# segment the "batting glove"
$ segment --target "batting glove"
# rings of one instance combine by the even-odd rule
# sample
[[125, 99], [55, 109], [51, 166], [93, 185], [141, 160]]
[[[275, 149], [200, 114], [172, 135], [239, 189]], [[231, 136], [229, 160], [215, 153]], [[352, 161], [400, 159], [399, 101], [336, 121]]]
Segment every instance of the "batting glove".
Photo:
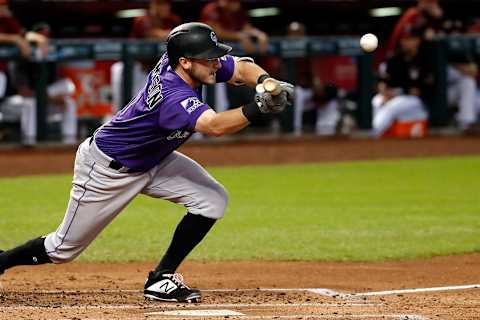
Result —
[[288, 99], [288, 95], [287, 91], [282, 91], [277, 95], [273, 96], [269, 93], [265, 92], [259, 93], [257, 92], [255, 96], [255, 102], [262, 113], [279, 113], [283, 111], [289, 103]]
[[279, 84], [281, 88], [282, 92], [286, 92], [287, 96], [288, 104], [293, 105], [295, 93], [294, 89], [294, 85], [290, 83], [282, 81], [279, 81]]

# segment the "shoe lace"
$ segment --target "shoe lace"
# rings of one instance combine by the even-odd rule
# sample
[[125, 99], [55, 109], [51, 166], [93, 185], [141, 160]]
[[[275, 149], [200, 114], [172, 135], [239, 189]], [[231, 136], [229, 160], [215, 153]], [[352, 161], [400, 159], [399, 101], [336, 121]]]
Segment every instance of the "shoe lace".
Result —
[[174, 282], [180, 287], [184, 287], [188, 289], [189, 289], [189, 287], [185, 285], [183, 275], [180, 273], [173, 273], [170, 278], [173, 282]]

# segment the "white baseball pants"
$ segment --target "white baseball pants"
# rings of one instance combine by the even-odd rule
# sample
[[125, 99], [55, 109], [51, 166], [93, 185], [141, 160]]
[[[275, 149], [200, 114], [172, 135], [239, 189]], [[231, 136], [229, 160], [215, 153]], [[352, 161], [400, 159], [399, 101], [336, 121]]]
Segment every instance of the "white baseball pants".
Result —
[[310, 88], [304, 88], [300, 86], [295, 86], [294, 107], [294, 133], [297, 135], [301, 135], [303, 127], [303, 112], [314, 108], [312, 100], [313, 96], [313, 90]]
[[448, 102], [450, 106], [457, 106], [459, 110], [455, 117], [460, 128], [464, 129], [476, 121], [477, 114], [476, 105], [476, 80], [472, 77], [466, 75], [457, 70], [454, 66], [449, 65], [447, 71], [448, 93], [447, 91]]
[[222, 218], [227, 204], [228, 198], [226, 191], [222, 185], [218, 182], [200, 165], [188, 157], [178, 152], [173, 152], [159, 164], [147, 172], [129, 173], [120, 172], [108, 166], [112, 159], [99, 150], [95, 143], [87, 139], [79, 147], [76, 157], [74, 170], [73, 185], [70, 195], [70, 199], [63, 221], [56, 231], [47, 235], [45, 242], [46, 251], [52, 262], [57, 263], [69, 262], [78, 256], [119, 213], [139, 194], [143, 194], [156, 198], [164, 199], [185, 206], [190, 213], [216, 219]]
[[[71, 144], [76, 142], [77, 126], [76, 102], [69, 96], [74, 92], [75, 87], [72, 81], [68, 79], [63, 79], [55, 82], [47, 87], [47, 93], [49, 97], [59, 96], [63, 96], [63, 105], [49, 104], [47, 108], [47, 121], [61, 120], [62, 142]], [[27, 97], [19, 95], [15, 95], [7, 98], [2, 104], [2, 109], [6, 112], [20, 118], [20, 125], [22, 137], [22, 142], [26, 144], [32, 144], [36, 143], [37, 135], [37, 110], [36, 97]]]
[[341, 115], [339, 103], [338, 99], [332, 99], [323, 106], [317, 109], [317, 118], [316, 122], [315, 131], [317, 135], [335, 135], [337, 128], [337, 126], [341, 119]]
[[312, 88], [304, 88], [300, 86], [295, 86], [294, 111], [294, 135], [301, 135], [303, 127], [303, 113], [317, 107], [317, 116], [315, 126], [315, 133], [318, 135], [334, 135], [338, 124], [341, 119], [340, 109], [338, 99], [332, 99], [321, 106], [315, 106], [313, 99], [314, 94]]
[[384, 96], [380, 94], [376, 94], [372, 100], [373, 112], [373, 121], [372, 123], [373, 135], [377, 137], [381, 136], [384, 132], [388, 130], [393, 123], [397, 120], [402, 121], [426, 120], [428, 116], [427, 112], [425, 111], [425, 107], [422, 101], [419, 97], [411, 95], [399, 95], [385, 102], [384, 101]]

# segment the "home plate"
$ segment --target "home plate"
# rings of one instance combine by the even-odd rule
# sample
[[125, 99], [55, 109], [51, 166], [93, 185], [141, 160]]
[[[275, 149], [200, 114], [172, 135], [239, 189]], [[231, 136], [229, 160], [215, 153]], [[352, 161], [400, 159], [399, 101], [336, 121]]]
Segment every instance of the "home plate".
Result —
[[218, 317], [231, 316], [244, 316], [245, 314], [238, 312], [230, 310], [172, 310], [170, 311], [165, 311], [145, 313], [145, 315], [149, 315], [170, 316], [182, 316], [201, 317], [214, 316]]

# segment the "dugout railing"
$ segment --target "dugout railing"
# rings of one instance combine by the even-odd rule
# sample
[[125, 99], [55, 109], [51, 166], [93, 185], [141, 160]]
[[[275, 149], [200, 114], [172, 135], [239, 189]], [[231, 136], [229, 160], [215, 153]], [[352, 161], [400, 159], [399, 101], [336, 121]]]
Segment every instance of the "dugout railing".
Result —
[[[87, 39], [57, 39], [51, 40], [49, 53], [47, 59], [36, 58], [35, 53], [32, 60], [35, 64], [35, 89], [37, 101], [37, 136], [40, 141], [45, 139], [47, 135], [47, 116], [46, 109], [47, 99], [46, 92], [48, 73], [46, 62], [59, 62], [89, 60], [119, 60], [124, 62], [124, 80], [122, 84], [122, 100], [127, 103], [132, 97], [132, 69], [135, 60], [160, 56], [166, 49], [165, 43], [147, 40]], [[316, 37], [292, 38], [272, 37], [269, 46], [269, 54], [282, 57], [286, 67], [288, 80], [296, 83], [295, 59], [307, 56], [338, 55], [354, 56], [358, 70], [357, 75], [357, 121], [360, 129], [371, 129], [372, 114], [371, 101], [375, 87], [375, 71], [373, 67], [373, 54], [364, 53], [359, 46], [359, 37]], [[449, 50], [468, 50], [474, 53], [480, 52], [480, 38], [472, 37], [450, 37], [433, 41], [432, 59], [435, 63], [436, 82], [433, 106], [430, 111], [430, 122], [432, 126], [444, 126], [447, 122], [446, 73], [447, 58]], [[0, 60], [14, 60], [20, 57], [19, 50], [14, 46], [0, 46]], [[293, 111], [291, 108], [284, 116], [287, 123], [293, 127]], [[241, 47], [235, 43], [229, 43], [234, 47], [233, 54], [243, 55]]]

